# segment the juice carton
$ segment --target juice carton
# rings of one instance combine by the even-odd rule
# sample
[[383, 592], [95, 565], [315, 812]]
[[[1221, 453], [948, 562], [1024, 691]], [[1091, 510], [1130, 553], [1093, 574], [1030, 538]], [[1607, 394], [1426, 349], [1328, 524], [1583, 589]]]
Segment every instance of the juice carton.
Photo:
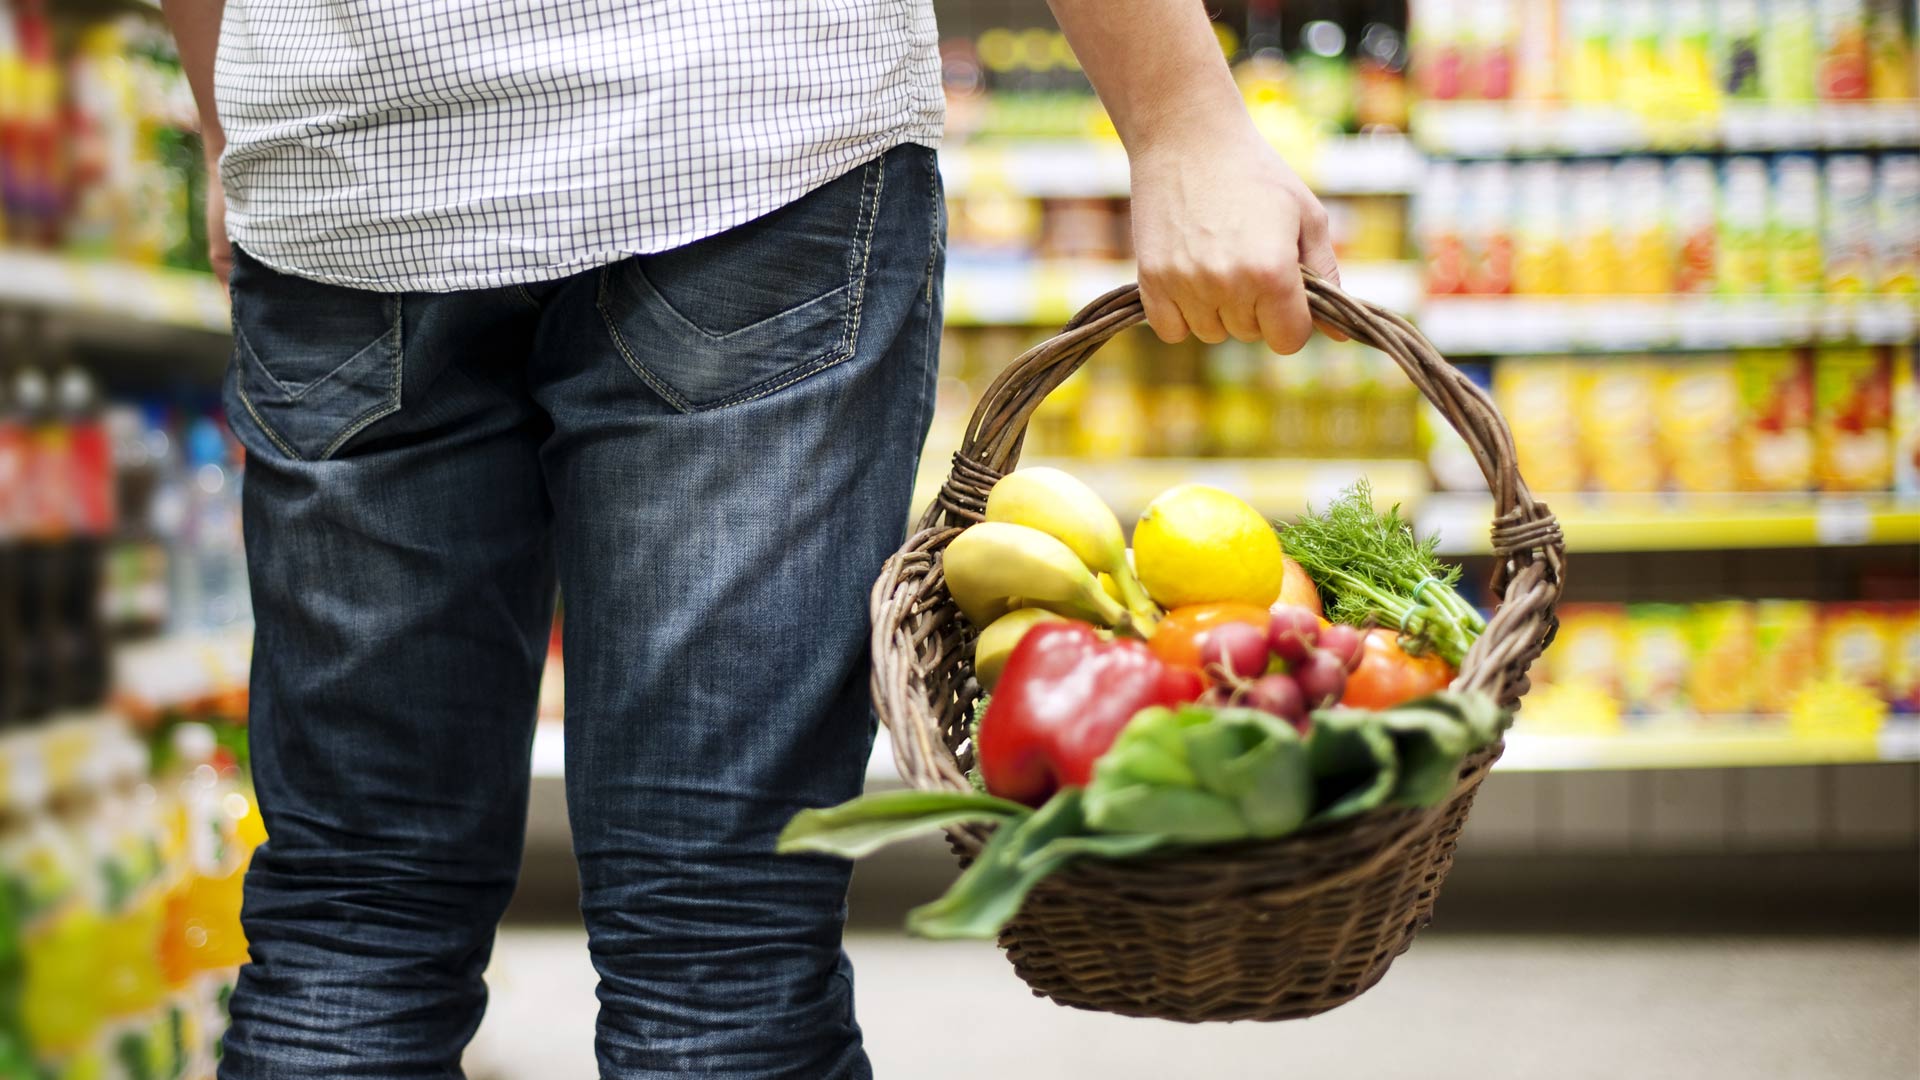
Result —
[[1715, 74], [1721, 91], [1725, 97], [1740, 100], [1757, 100], [1763, 96], [1761, 80], [1761, 25], [1760, 0], [1720, 0], [1716, 6], [1715, 47]]
[[1824, 280], [1821, 235], [1821, 190], [1819, 169], [1811, 155], [1789, 154], [1774, 158], [1774, 194], [1770, 201], [1770, 252], [1768, 280], [1770, 291], [1777, 294], [1810, 294], [1820, 291]]
[[1644, 492], [1658, 490], [1662, 485], [1654, 410], [1647, 406], [1656, 399], [1660, 381], [1660, 366], [1648, 358], [1614, 357], [1581, 364], [1576, 391], [1577, 427], [1581, 453], [1592, 489], [1609, 492]]
[[1634, 604], [1627, 607], [1627, 650], [1623, 676], [1626, 708], [1631, 712], [1644, 715], [1670, 715], [1686, 710], [1693, 638], [1689, 608], [1677, 604]]
[[1694, 710], [1707, 715], [1740, 715], [1754, 712], [1757, 689], [1754, 668], [1755, 624], [1753, 604], [1743, 600], [1726, 600], [1695, 605], [1691, 625], [1693, 664], [1689, 674], [1689, 694]]
[[1911, 346], [1901, 346], [1892, 350], [1892, 364], [1894, 403], [1893, 408], [1894, 482], [1895, 490], [1905, 495], [1920, 495], [1920, 354]]
[[1905, 714], [1920, 714], [1920, 605], [1908, 603], [1895, 606], [1889, 613], [1891, 639], [1888, 700], [1895, 712]]
[[1910, 296], [1920, 291], [1920, 154], [1885, 154], [1879, 160], [1875, 197], [1876, 231], [1879, 239], [1876, 260], [1879, 277], [1879, 290], [1882, 294]]
[[1621, 247], [1620, 286], [1624, 293], [1665, 295], [1674, 289], [1675, 242], [1670, 223], [1666, 171], [1658, 160], [1650, 158], [1630, 158], [1622, 160], [1615, 168], [1617, 232]]
[[1716, 354], [1677, 359], [1662, 365], [1658, 392], [1652, 399], [1664, 472], [1673, 488], [1687, 492], [1735, 491], [1739, 485], [1740, 384], [1735, 362], [1730, 355]]
[[1467, 166], [1465, 178], [1470, 225], [1467, 239], [1467, 292], [1483, 295], [1502, 295], [1513, 291], [1512, 189], [1509, 168], [1505, 162], [1482, 162]]
[[1473, 46], [1464, 80], [1467, 96], [1483, 100], [1506, 100], [1513, 96], [1518, 24], [1517, 0], [1476, 0], [1472, 7], [1472, 23], [1470, 30]]
[[1613, 168], [1605, 162], [1582, 162], [1572, 167], [1572, 194], [1568, 217], [1571, 223], [1568, 262], [1570, 291], [1577, 294], [1611, 294], [1619, 291], [1621, 279], [1620, 256], [1615, 229], [1618, 218], [1614, 206], [1617, 194], [1614, 188]]
[[1673, 251], [1672, 290], [1679, 293], [1709, 293], [1714, 290], [1717, 240], [1718, 178], [1712, 162], [1704, 157], [1679, 157], [1668, 168], [1668, 185]]
[[1892, 486], [1891, 409], [1891, 364], [1887, 351], [1872, 347], [1828, 347], [1817, 352], [1815, 362], [1815, 409], [1814, 424], [1818, 483], [1822, 489], [1832, 491], [1882, 491]]
[[1733, 295], [1750, 295], [1766, 292], [1768, 281], [1769, 179], [1765, 159], [1751, 156], [1735, 156], [1727, 159], [1723, 165], [1716, 275], [1720, 292]]
[[1906, 99], [1920, 96], [1920, 87], [1916, 87], [1913, 45], [1902, 9], [1909, 0], [1868, 0], [1869, 77], [1871, 96], [1881, 99]]
[[1836, 154], [1827, 158], [1824, 169], [1826, 204], [1823, 246], [1824, 250], [1826, 292], [1833, 294], [1858, 294], [1869, 290], [1876, 284], [1875, 249], [1874, 171], [1871, 159], [1861, 154]]
[[1576, 106], [1607, 106], [1616, 100], [1616, 86], [1614, 45], [1615, 17], [1608, 0], [1565, 0], [1562, 6], [1564, 30], [1565, 87], [1568, 100]]
[[1769, 0], [1761, 27], [1761, 82], [1765, 99], [1774, 104], [1790, 104], [1808, 102], [1814, 99], [1816, 59], [1818, 39], [1814, 0]]
[[1854, 684], [1886, 699], [1894, 644], [1890, 614], [1885, 605], [1869, 603], [1828, 604], [1822, 623], [1820, 661], [1824, 677]]
[[1500, 360], [1494, 368], [1494, 396], [1512, 428], [1522, 470], [1537, 491], [1577, 491], [1583, 475], [1572, 419], [1576, 411], [1578, 383], [1574, 364], [1566, 358], [1526, 357]]
[[1518, 210], [1514, 235], [1513, 272], [1513, 292], [1526, 295], [1558, 295], [1567, 292], [1567, 243], [1565, 229], [1564, 172], [1557, 160], [1528, 161], [1517, 166]]
[[1615, 0], [1612, 13], [1617, 25], [1615, 41], [1615, 89], [1631, 108], [1641, 112], [1652, 112], [1669, 100], [1670, 80], [1662, 50], [1663, 11], [1657, 0]]
[[1754, 642], [1753, 670], [1756, 684], [1755, 710], [1763, 714], [1784, 715], [1794, 695], [1817, 674], [1820, 637], [1818, 604], [1808, 601], [1786, 600], [1759, 600], [1754, 606]]
[[1857, 100], [1867, 97], [1870, 91], [1867, 11], [1864, 0], [1819, 0], [1819, 53], [1816, 72], [1819, 95], [1824, 101]]
[[1467, 42], [1466, 21], [1461, 10], [1464, 0], [1426, 0], [1420, 6], [1418, 17], [1409, 25], [1412, 33], [1413, 70], [1418, 76], [1421, 95], [1428, 100], [1454, 100], [1464, 96], [1465, 55]]
[[1742, 490], [1778, 492], [1805, 491], [1812, 486], [1814, 457], [1812, 429], [1813, 395], [1811, 366], [1806, 355], [1796, 350], [1755, 350], [1738, 354], [1737, 364], [1742, 398], [1741, 485]]
[[1463, 233], [1463, 210], [1465, 206], [1459, 165], [1452, 162], [1435, 162], [1427, 169], [1421, 189], [1417, 195], [1415, 217], [1418, 243], [1422, 254], [1427, 291], [1431, 296], [1464, 293], [1468, 288], [1467, 257]]
[[1689, 114], [1710, 111], [1716, 104], [1719, 96], [1714, 64], [1712, 5], [1706, 0], [1668, 0], [1662, 35], [1662, 61], [1668, 79], [1668, 107]]
[[1547, 655], [1551, 658], [1547, 677], [1556, 685], [1581, 684], [1599, 691], [1616, 701], [1624, 700], [1622, 677], [1627, 666], [1628, 626], [1626, 607], [1616, 604], [1566, 604], [1559, 609], [1560, 627], [1553, 647]]

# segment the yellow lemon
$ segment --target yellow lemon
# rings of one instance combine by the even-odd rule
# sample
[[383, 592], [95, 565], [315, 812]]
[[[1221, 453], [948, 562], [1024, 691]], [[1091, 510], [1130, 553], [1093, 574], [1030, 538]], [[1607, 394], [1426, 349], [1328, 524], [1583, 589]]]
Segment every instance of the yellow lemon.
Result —
[[1286, 572], [1280, 543], [1270, 523], [1246, 502], [1220, 489], [1196, 484], [1175, 486], [1154, 499], [1143, 512], [1134, 531], [1133, 547], [1138, 575], [1152, 599], [1165, 608], [1230, 601], [1269, 607], [1279, 596]]

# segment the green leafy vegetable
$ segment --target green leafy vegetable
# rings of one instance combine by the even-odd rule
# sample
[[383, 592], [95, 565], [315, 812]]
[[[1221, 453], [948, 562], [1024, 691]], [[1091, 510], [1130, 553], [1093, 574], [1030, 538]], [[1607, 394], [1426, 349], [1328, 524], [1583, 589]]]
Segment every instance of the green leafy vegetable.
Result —
[[811, 852], [830, 854], [850, 859], [862, 857], [896, 840], [933, 829], [974, 822], [995, 822], [1022, 818], [1032, 813], [1027, 807], [978, 792], [956, 792], [906, 790], [875, 793], [833, 807], [800, 811], [787, 825], [778, 839], [777, 850], [782, 853]]
[[1330, 620], [1364, 626], [1374, 623], [1394, 626], [1413, 641], [1415, 648], [1430, 648], [1456, 667], [1485, 627], [1484, 620], [1454, 591], [1460, 568], [1441, 562], [1436, 553], [1437, 538], [1419, 540], [1397, 505], [1384, 514], [1375, 510], [1370, 484], [1362, 477], [1317, 515], [1310, 512], [1296, 523], [1277, 526], [1285, 553], [1301, 564], [1328, 597], [1327, 615]]
[[1157, 708], [1143, 710], [1130, 722], [1098, 764], [1086, 794], [1086, 818], [1091, 829], [1111, 833], [1157, 833], [1174, 840], [1197, 843], [1280, 836], [1297, 828], [1309, 814], [1314, 793], [1305, 748], [1291, 724], [1256, 710], [1189, 706], [1176, 710]]

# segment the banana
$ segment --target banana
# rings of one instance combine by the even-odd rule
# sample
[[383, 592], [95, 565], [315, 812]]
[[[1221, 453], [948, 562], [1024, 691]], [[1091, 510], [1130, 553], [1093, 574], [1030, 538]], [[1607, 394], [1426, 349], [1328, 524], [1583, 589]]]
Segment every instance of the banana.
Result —
[[1016, 602], [1084, 618], [1108, 627], [1133, 624], [1128, 610], [1103, 592], [1093, 574], [1064, 543], [1037, 529], [1003, 522], [986, 522], [969, 527], [949, 543], [942, 558], [947, 587], [968, 620], [983, 628], [1011, 610]]
[[976, 643], [973, 666], [976, 678], [983, 688], [990, 689], [994, 686], [1011, 653], [1027, 631], [1042, 623], [1070, 621], [1064, 617], [1041, 608], [1019, 608], [995, 620], [982, 631]]
[[1091, 570], [1111, 577], [1121, 600], [1141, 626], [1149, 629], [1160, 615], [1132, 568], [1121, 527], [1111, 508], [1086, 484], [1062, 470], [1046, 467], [1031, 467], [1010, 473], [995, 484], [986, 503], [986, 521], [1023, 525], [1044, 532], [1065, 544]]

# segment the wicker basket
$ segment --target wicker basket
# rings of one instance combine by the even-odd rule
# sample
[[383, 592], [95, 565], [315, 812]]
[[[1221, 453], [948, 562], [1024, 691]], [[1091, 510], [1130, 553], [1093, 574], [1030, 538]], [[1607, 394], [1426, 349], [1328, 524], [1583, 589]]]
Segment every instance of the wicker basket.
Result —
[[[1081, 860], [1038, 885], [1000, 938], [1017, 972], [1039, 994], [1078, 1008], [1183, 1021], [1276, 1020], [1311, 1016], [1349, 1001], [1373, 985], [1428, 921], [1477, 787], [1502, 748], [1497, 745], [1468, 758], [1451, 797], [1429, 810], [1385, 809], [1274, 841], [1197, 849], [1127, 861]], [[1028, 418], [1043, 399], [1112, 336], [1144, 319], [1136, 286], [1110, 292], [1081, 311], [1062, 333], [1019, 356], [988, 388], [973, 417], [949, 478], [910, 539], [884, 566], [871, 598], [874, 699], [904, 781], [919, 789], [968, 789], [968, 718], [980, 691], [969, 662], [974, 633], [944, 587], [940, 553], [961, 528], [980, 520], [992, 483], [1016, 465]], [[1511, 432], [1485, 393], [1448, 364], [1407, 321], [1309, 276], [1306, 284], [1314, 318], [1390, 355], [1471, 446], [1494, 495], [1495, 590], [1505, 599], [1463, 662], [1455, 687], [1486, 692], [1511, 706], [1526, 692], [1528, 667], [1552, 638], [1565, 563], [1560, 530], [1545, 504], [1535, 501], [1518, 472]], [[988, 830], [962, 826], [948, 835], [963, 862], [979, 852]]]

